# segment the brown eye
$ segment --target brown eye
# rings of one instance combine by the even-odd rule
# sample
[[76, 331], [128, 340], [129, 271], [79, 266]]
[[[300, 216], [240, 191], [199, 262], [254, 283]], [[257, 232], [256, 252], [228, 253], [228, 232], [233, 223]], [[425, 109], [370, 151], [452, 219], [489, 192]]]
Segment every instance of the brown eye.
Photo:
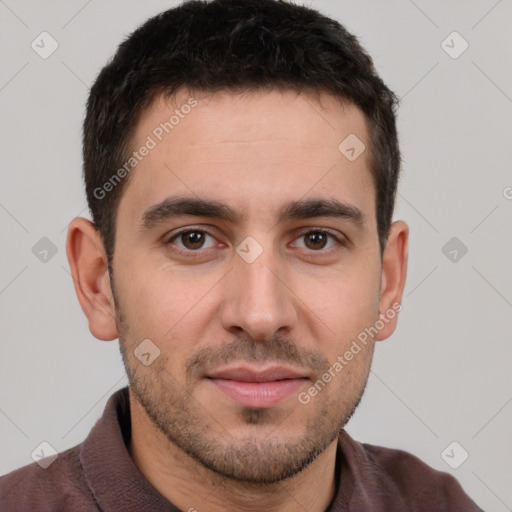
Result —
[[[318, 252], [326, 252], [330, 248], [337, 245], [339, 246], [343, 245], [342, 241], [336, 236], [334, 234], [327, 231], [316, 229], [318, 230], [311, 230], [301, 235], [297, 240], [304, 240], [303, 247], [299, 246], [299, 247], [303, 248]], [[329, 239], [333, 241], [332, 245], [328, 247]], [[324, 248], [326, 251], [323, 251]]]
[[[207, 237], [213, 238], [210, 234], [204, 231], [200, 230], [188, 230], [186, 231], [182, 231], [173, 236], [167, 243], [171, 245], [175, 245], [179, 248], [190, 251], [197, 251], [203, 248]], [[212, 245], [208, 246], [211, 247]]]
[[323, 249], [327, 242], [328, 234], [321, 232], [312, 232], [304, 235], [308, 248], [315, 249]]
[[200, 232], [196, 231], [192, 231], [181, 235], [181, 240], [186, 248], [193, 250], [201, 248], [204, 243], [204, 234]]

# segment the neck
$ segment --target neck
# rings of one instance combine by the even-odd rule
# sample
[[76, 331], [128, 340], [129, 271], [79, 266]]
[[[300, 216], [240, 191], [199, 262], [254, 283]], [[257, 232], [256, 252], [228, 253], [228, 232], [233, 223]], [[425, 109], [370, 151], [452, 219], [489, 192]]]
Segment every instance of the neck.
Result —
[[130, 402], [132, 433], [128, 449], [131, 457], [138, 469], [157, 491], [179, 509], [189, 512], [204, 510], [211, 512], [223, 512], [230, 510], [249, 512], [264, 510], [271, 512], [295, 512], [299, 509], [311, 512], [324, 512], [332, 501], [336, 491], [335, 471], [337, 439], [311, 464], [300, 473], [284, 481], [272, 484], [258, 484], [235, 481], [214, 473], [193, 459], [172, 443], [154, 426], [136, 399], [130, 393]]

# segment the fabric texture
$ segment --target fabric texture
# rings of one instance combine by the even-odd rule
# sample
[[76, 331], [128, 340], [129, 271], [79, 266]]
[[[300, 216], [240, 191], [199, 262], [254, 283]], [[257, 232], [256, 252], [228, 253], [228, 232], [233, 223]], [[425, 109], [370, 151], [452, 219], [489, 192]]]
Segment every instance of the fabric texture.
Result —
[[[128, 386], [115, 392], [108, 400], [103, 415], [97, 422], [84, 442], [59, 454], [57, 458], [46, 470], [34, 462], [0, 477], [0, 512], [92, 511], [115, 512], [182, 512], [166, 499], [147, 481], [134, 464], [127, 449], [131, 433]], [[402, 451], [360, 443], [352, 439], [346, 431], [342, 431], [338, 440], [336, 467], [337, 490], [334, 498], [326, 512], [400, 512], [413, 511], [436, 512], [483, 512], [467, 495], [455, 478], [446, 473], [434, 470], [412, 454]], [[200, 504], [195, 504], [196, 509], [201, 510]]]

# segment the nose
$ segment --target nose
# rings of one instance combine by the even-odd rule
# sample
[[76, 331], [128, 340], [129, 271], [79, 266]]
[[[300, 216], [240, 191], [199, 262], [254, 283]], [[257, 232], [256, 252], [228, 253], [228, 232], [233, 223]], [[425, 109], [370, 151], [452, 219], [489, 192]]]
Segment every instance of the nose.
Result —
[[297, 320], [296, 303], [297, 299], [293, 293], [293, 288], [284, 266], [279, 264], [270, 249], [265, 249], [255, 261], [249, 263], [236, 254], [234, 261], [234, 267], [225, 278], [226, 294], [220, 311], [222, 326], [228, 331], [236, 334], [243, 330], [255, 341], [263, 341], [268, 340], [279, 331], [283, 334], [288, 332], [294, 327]]

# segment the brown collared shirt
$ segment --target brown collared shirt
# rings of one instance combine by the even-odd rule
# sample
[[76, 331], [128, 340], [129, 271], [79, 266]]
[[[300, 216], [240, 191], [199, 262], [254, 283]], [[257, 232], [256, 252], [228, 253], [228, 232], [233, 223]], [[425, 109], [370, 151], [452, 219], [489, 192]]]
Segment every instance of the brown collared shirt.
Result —
[[[119, 512], [181, 512], [156, 490], [137, 469], [128, 452], [127, 445], [131, 435], [130, 410], [127, 386], [110, 396], [103, 414], [83, 443], [60, 453], [55, 461], [45, 470], [34, 462], [0, 477], [0, 511], [5, 512], [88, 511]], [[356, 442], [343, 430], [339, 437], [336, 465], [337, 487], [335, 497], [326, 512], [404, 512], [408, 511], [441, 512], [483, 512], [467, 495], [455, 478], [446, 473], [435, 470], [407, 452]], [[191, 504], [191, 508], [201, 511], [201, 503]]]

